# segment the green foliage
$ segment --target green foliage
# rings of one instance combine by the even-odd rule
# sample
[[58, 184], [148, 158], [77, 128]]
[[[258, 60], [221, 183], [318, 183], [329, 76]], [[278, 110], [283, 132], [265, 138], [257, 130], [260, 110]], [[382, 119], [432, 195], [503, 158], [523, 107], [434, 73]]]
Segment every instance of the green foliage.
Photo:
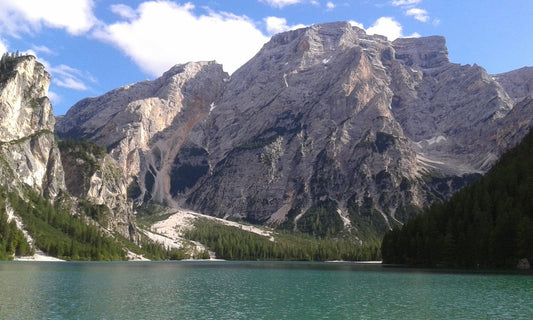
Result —
[[108, 218], [110, 214], [110, 209], [105, 205], [98, 205], [89, 203], [87, 200], [81, 199], [78, 202], [81, 209], [85, 214], [87, 216], [98, 222], [101, 226], [107, 227]]
[[15, 73], [14, 68], [16, 64], [22, 56], [18, 51], [14, 53], [4, 53], [0, 59], [0, 86], [8, 79], [14, 75]]
[[379, 241], [383, 235], [388, 231], [388, 225], [383, 215], [374, 207], [373, 199], [369, 197], [365, 197], [360, 205], [351, 199], [348, 203], [348, 212], [351, 223], [357, 230], [360, 238], [375, 241]]
[[524, 139], [520, 145], [504, 154], [498, 163], [482, 178], [457, 193], [448, 202], [435, 204], [424, 212], [411, 220], [400, 229], [396, 229], [385, 235], [382, 244], [383, 262], [390, 263], [435, 266], [468, 267], [515, 267], [519, 258], [527, 258], [533, 262], [533, 130]]
[[185, 238], [206, 244], [208, 248], [216, 253], [217, 258], [232, 260], [287, 260], [310, 261], [343, 260], [355, 261], [380, 259], [379, 243], [370, 243], [366, 245], [360, 245], [355, 239], [347, 238], [321, 238], [313, 237], [307, 234], [282, 231], [275, 234], [276, 241], [271, 241], [267, 237], [245, 231], [239, 228], [228, 226], [206, 219], [198, 219], [194, 228], [185, 233]]
[[82, 215], [74, 216], [62, 208], [53, 205], [47, 200], [32, 192], [27, 193], [27, 200], [22, 200], [16, 193], [3, 193], [8, 199], [16, 214], [22, 218], [25, 228], [35, 240], [35, 245], [49, 255], [68, 260], [125, 260], [125, 253], [120, 245], [112, 238], [102, 233], [96, 225], [88, 223], [88, 213], [82, 206]]
[[59, 140], [58, 145], [61, 151], [68, 150], [72, 150], [76, 152], [77, 157], [91, 163], [95, 161], [93, 156], [98, 158], [102, 158], [107, 152], [106, 147], [97, 145], [97, 144], [87, 141], [81, 140], [66, 139], [68, 140]]
[[13, 257], [13, 255], [19, 256], [28, 255], [32, 255], [34, 252], [33, 248], [31, 248], [21, 231], [18, 229], [14, 220], [8, 221], [7, 213], [5, 211], [5, 205], [2, 197], [0, 197], [0, 260], [11, 260]]
[[320, 237], [326, 237], [335, 235], [341, 232], [344, 227], [343, 222], [338, 213], [336, 203], [332, 201], [323, 201], [307, 210], [303, 216], [298, 221], [298, 229], [305, 233]]
[[182, 260], [190, 257], [185, 249], [166, 248], [159, 243], [153, 241], [143, 236], [141, 239], [141, 243], [140, 245], [141, 249], [140, 253], [141, 253], [147, 258], [151, 260]]

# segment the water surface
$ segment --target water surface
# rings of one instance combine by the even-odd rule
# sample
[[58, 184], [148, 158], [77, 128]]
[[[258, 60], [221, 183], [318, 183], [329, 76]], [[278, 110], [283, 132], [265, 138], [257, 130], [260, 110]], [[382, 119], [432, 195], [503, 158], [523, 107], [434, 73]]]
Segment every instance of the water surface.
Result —
[[477, 272], [439, 272], [417, 269], [389, 268], [378, 265], [359, 265], [344, 263], [233, 262], [104, 262], [88, 263], [66, 262], [0, 262], [0, 314], [2, 319], [533, 319], [533, 274], [488, 274]]

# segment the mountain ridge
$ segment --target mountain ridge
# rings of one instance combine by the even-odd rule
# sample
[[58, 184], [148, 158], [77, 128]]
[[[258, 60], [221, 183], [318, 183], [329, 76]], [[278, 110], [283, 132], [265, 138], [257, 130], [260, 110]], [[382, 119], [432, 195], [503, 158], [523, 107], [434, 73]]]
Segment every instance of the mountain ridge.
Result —
[[[343, 21], [317, 25], [276, 35], [249, 61], [229, 77], [217, 63], [204, 63], [195, 74], [183, 72], [194, 63], [174, 67], [175, 77], [188, 80], [172, 88], [184, 97], [167, 97], [155, 92], [148, 98], [109, 102], [120, 91], [113, 91], [95, 100], [82, 100], [57, 123], [59, 136], [86, 139], [106, 146], [140, 191], [136, 200], [192, 209], [206, 214], [299, 230], [298, 223], [323, 210], [356, 233], [368, 227], [377, 235], [417, 214], [415, 209], [445, 198], [489, 169], [503, 151], [521, 140], [531, 125], [531, 97], [523, 90], [509, 95], [504, 87], [513, 86], [514, 74], [491, 76], [482, 67], [450, 63], [444, 37], [404, 38], [389, 42], [385, 37], [367, 35], [364, 31]], [[155, 126], [146, 125], [132, 109], [135, 105], [150, 106], [156, 103], [166, 107], [166, 120]], [[98, 115], [82, 111], [96, 108], [118, 110], [122, 117]], [[180, 107], [174, 108], [169, 104], [179, 102]], [[518, 94], [525, 97], [516, 102]], [[86, 128], [78, 133], [76, 127]]]

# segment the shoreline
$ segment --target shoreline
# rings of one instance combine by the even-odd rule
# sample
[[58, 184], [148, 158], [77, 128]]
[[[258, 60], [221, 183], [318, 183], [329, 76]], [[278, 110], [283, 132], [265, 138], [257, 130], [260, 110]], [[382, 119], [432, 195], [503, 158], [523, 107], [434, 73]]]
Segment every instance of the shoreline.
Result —
[[46, 255], [43, 253], [36, 253], [32, 256], [18, 256], [20, 257], [15, 256], [13, 260], [14, 261], [26, 261], [45, 262], [63, 262], [67, 261], [54, 257]]

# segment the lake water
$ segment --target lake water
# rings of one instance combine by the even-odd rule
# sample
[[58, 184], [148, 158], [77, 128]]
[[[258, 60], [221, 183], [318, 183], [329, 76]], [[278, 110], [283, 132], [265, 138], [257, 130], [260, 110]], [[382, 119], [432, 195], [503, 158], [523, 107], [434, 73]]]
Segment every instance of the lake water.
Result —
[[464, 273], [383, 267], [379, 265], [358, 265], [346, 263], [232, 262], [128, 262], [124, 263], [30, 262], [0, 262], [0, 319], [7, 319], [533, 319], [533, 274], [487, 274], [475, 272]]

